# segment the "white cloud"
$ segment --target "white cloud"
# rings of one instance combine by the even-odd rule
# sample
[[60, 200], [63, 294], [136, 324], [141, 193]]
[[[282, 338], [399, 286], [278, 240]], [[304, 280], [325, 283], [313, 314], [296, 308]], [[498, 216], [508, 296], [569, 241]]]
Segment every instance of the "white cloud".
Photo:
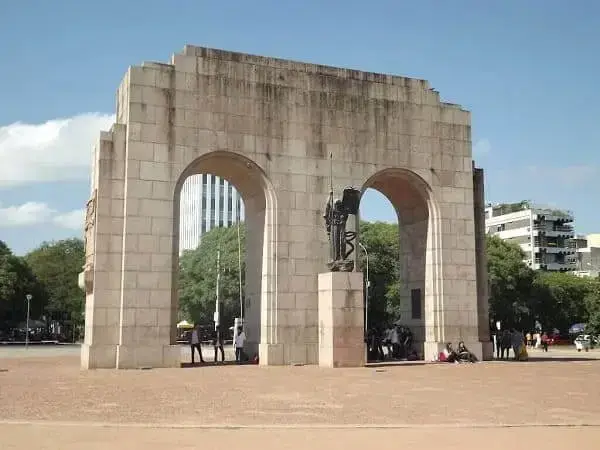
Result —
[[65, 213], [56, 215], [52, 218], [53, 223], [63, 228], [71, 229], [76, 230], [82, 230], [84, 226], [85, 217], [86, 211], [85, 209], [78, 209], [80, 210], [75, 210]]
[[83, 230], [85, 209], [75, 210], [65, 213], [59, 213], [44, 203], [36, 202], [28, 202], [21, 205], [3, 207], [0, 204], [0, 227], [23, 227], [44, 224], [53, 224], [59, 227], [64, 228], [77, 230], [78, 229]]
[[28, 202], [18, 206], [9, 206], [5, 208], [0, 207], [0, 226], [10, 227], [11, 226], [28, 226], [46, 222], [56, 213], [44, 203], [32, 202]]
[[489, 140], [485, 139], [479, 139], [473, 146], [473, 150], [472, 152], [474, 156], [483, 156], [488, 154], [491, 150], [491, 144]]
[[40, 124], [27, 124], [19, 122], [0, 127], [0, 185], [14, 185], [67, 180], [84, 180], [89, 178], [93, 144], [98, 139], [100, 130], [108, 130], [115, 120], [115, 115], [95, 113], [87, 113], [68, 118], [51, 120]]

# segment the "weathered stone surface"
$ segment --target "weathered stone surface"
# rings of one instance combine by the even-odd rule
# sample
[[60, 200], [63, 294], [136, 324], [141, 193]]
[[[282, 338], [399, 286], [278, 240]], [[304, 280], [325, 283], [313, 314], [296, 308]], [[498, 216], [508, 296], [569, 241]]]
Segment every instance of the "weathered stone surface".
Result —
[[[171, 270], [177, 267], [177, 195], [186, 176], [208, 172], [231, 181], [244, 198], [248, 233], [246, 299], [248, 348], [259, 353], [261, 364], [318, 363], [318, 276], [328, 258], [327, 239], [322, 226], [322, 211], [329, 189], [329, 153], [333, 155], [334, 188], [337, 193], [347, 186], [379, 189], [395, 206], [401, 225], [403, 290], [401, 307], [405, 323], [414, 329], [417, 342], [432, 347], [444, 342], [464, 340], [476, 346], [484, 337], [480, 331], [482, 300], [478, 302], [472, 160], [471, 155], [470, 113], [455, 105], [442, 102], [426, 81], [188, 46], [168, 64], [151, 63], [129, 68], [117, 93], [117, 124], [99, 139], [93, 165], [92, 192], [96, 191], [95, 220], [89, 232], [86, 264], [92, 264], [93, 292], [87, 293], [84, 367], [132, 367], [140, 364], [171, 365], [174, 361], [165, 349], [173, 342], [176, 314], [176, 288]], [[112, 308], [119, 308], [119, 321], [102, 324], [96, 318]]]
[[364, 338], [364, 305], [363, 274], [359, 272], [328, 272], [319, 274], [318, 279], [319, 360], [319, 365], [323, 367], [362, 367], [365, 363], [366, 350]]

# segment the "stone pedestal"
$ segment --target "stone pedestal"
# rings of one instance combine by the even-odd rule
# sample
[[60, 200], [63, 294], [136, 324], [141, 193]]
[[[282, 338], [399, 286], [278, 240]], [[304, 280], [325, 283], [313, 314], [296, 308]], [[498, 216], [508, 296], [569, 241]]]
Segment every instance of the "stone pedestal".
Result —
[[106, 368], [130, 369], [153, 368], [178, 368], [181, 364], [181, 347], [177, 345], [162, 345], [142, 347], [138, 346], [134, 347], [130, 346], [116, 345], [93, 345], [83, 344], [81, 348], [81, 366], [83, 370]]
[[318, 285], [319, 347], [319, 367], [362, 367], [365, 363], [364, 322], [364, 311], [363, 274], [359, 272], [329, 272], [319, 274]]
[[162, 368], [178, 368], [181, 364], [181, 347], [177, 345], [132, 346], [117, 345], [116, 364], [116, 369]]
[[81, 347], [81, 368], [85, 370], [92, 369], [111, 369], [115, 368], [117, 345], [90, 345], [84, 343]]
[[481, 360], [484, 361], [489, 361], [494, 359], [494, 346], [493, 342], [489, 341], [483, 341], [485, 342], [481, 342], [482, 350], [482, 355]]

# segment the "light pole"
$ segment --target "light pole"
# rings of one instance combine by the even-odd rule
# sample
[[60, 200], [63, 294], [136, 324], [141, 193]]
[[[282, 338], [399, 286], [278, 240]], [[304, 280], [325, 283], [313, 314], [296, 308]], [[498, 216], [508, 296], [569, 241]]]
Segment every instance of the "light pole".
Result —
[[216, 285], [216, 291], [215, 312], [214, 317], [215, 327], [215, 331], [217, 330], [220, 324], [220, 300], [219, 296], [220, 292], [220, 285], [219, 287], [220, 281], [220, 245], [217, 254], [217, 263], [216, 270], [217, 268]]
[[243, 313], [244, 315], [243, 306], [242, 280], [242, 270], [241, 247], [240, 224], [240, 215], [238, 209], [237, 218], [237, 229], [238, 251], [238, 279], [239, 287], [240, 319], [244, 320], [243, 319]]
[[369, 274], [369, 256], [368, 252], [366, 248], [363, 244], [359, 242], [358, 244], [365, 254], [366, 258], [366, 271], [365, 294], [365, 331], [368, 331], [368, 317], [369, 295], [369, 289], [370, 285]]
[[29, 341], [29, 330], [30, 310], [30, 302], [33, 297], [30, 293], [26, 295], [27, 307], [26, 328], [26, 349], [28, 349]]

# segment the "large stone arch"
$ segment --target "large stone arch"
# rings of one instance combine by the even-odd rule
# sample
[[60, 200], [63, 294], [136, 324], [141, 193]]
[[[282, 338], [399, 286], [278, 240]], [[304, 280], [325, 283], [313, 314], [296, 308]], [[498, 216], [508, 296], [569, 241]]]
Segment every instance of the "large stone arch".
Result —
[[443, 276], [441, 268], [440, 215], [438, 205], [430, 186], [423, 178], [411, 170], [404, 168], [387, 168], [377, 172], [369, 177], [362, 186], [362, 192], [369, 188], [377, 190], [388, 199], [396, 211], [399, 227], [401, 271], [401, 308], [402, 322], [409, 326], [413, 332], [422, 354], [424, 349], [432, 344], [437, 348], [435, 343], [444, 341], [445, 337], [440, 314], [443, 310], [442, 290]]
[[[273, 320], [272, 313], [276, 290], [276, 266], [274, 262], [277, 257], [275, 211], [277, 199], [275, 192], [263, 169], [246, 156], [230, 151], [217, 150], [204, 153], [191, 161], [180, 174], [174, 187], [173, 206], [173, 285], [172, 292], [173, 322], [177, 316], [177, 282], [178, 278], [179, 238], [180, 193], [184, 182], [190, 176], [204, 173], [208, 173], [228, 180], [242, 196], [245, 206], [245, 227], [250, 238], [246, 243], [246, 271], [244, 297], [245, 326], [247, 337], [247, 351], [251, 354], [258, 353], [262, 335], [267, 345], [273, 338], [268, 333], [273, 330]], [[171, 328], [175, 332], [175, 322]]]
[[[326, 270], [328, 251], [322, 216], [331, 181], [337, 194], [346, 186], [380, 186], [386, 179], [407, 192], [388, 191], [402, 218], [413, 217], [415, 232], [425, 220], [424, 202], [411, 210], [411, 199], [427, 198], [426, 274], [425, 295], [426, 330], [425, 358], [429, 358], [446, 341], [464, 340], [478, 355], [485, 340], [486, 280], [482, 252], [482, 174], [478, 172], [475, 190], [471, 150], [470, 113], [456, 105], [444, 103], [426, 81], [295, 62], [189, 46], [166, 63], [147, 63], [129, 68], [117, 92], [116, 123], [109, 132], [102, 132], [95, 149], [92, 176], [92, 191], [86, 224], [86, 263], [80, 284], [86, 288], [86, 329], [81, 361], [84, 368], [111, 367], [121, 368], [178, 366], [181, 349], [171, 344], [175, 311], [173, 274], [176, 262], [174, 201], [182, 179], [195, 168], [223, 175], [244, 191], [256, 211], [255, 255], [262, 254], [262, 263], [253, 268], [261, 275], [251, 293], [260, 297], [260, 364], [317, 363], [319, 359], [318, 274]], [[246, 186], [239, 172], [249, 168], [256, 183]]]

